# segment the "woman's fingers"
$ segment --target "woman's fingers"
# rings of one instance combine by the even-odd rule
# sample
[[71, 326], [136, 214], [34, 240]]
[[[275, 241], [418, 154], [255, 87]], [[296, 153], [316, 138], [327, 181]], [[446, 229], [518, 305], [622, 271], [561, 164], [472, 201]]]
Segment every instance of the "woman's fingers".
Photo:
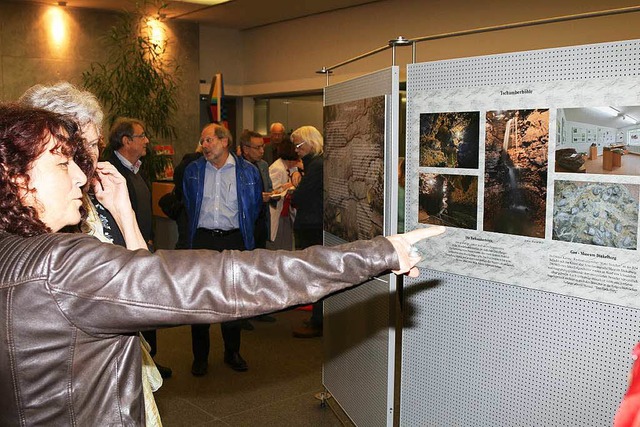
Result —
[[392, 271], [396, 274], [407, 274], [411, 277], [418, 277], [419, 271], [415, 266], [421, 261], [422, 257], [418, 250], [412, 245], [424, 239], [433, 237], [443, 233], [446, 229], [441, 226], [433, 226], [431, 227], [417, 229], [404, 234], [400, 234], [387, 237], [388, 240], [393, 244], [398, 256], [400, 268]]

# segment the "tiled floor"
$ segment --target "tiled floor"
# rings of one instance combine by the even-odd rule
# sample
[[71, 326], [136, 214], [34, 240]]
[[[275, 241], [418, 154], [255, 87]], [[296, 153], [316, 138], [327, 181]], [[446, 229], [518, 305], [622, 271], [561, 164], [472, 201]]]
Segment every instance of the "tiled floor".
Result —
[[321, 377], [322, 355], [322, 338], [294, 339], [291, 335], [291, 328], [309, 316], [309, 312], [289, 311], [275, 315], [277, 323], [252, 322], [256, 329], [252, 331], [243, 331], [241, 353], [249, 365], [249, 371], [242, 373], [234, 372], [222, 362], [222, 344], [219, 327], [215, 325], [211, 327], [212, 345], [209, 363], [209, 372], [205, 377], [197, 378], [191, 375], [190, 370], [192, 360], [190, 331], [189, 327], [179, 327], [158, 331], [158, 362], [173, 369], [173, 375], [155, 395], [164, 426], [340, 426], [351, 424], [334, 402], [330, 401], [328, 406], [322, 407], [314, 395], [323, 390]]

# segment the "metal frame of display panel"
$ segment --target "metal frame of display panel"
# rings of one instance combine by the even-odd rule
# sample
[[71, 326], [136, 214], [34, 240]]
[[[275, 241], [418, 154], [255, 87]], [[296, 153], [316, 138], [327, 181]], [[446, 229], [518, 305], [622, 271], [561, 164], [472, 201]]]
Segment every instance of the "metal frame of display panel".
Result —
[[[323, 384], [356, 425], [377, 426], [392, 425], [394, 416], [394, 397], [396, 353], [394, 304], [396, 296], [396, 277], [388, 274], [360, 287], [335, 295], [324, 300], [324, 332], [323, 343], [324, 349]], [[397, 174], [399, 107], [399, 67], [390, 68], [326, 87], [324, 93], [324, 105], [328, 106], [378, 96], [385, 95], [385, 157], [384, 161], [385, 179], [384, 235], [395, 234], [397, 227]], [[345, 243], [340, 237], [324, 232], [324, 244], [330, 246]]]
[[[631, 363], [630, 350], [640, 335], [640, 310], [523, 287], [473, 278], [427, 269], [421, 269], [421, 277], [405, 279], [405, 327], [403, 331], [400, 425], [443, 426], [465, 425], [484, 426], [595, 426], [611, 425], [614, 413], [626, 388], [627, 373]], [[420, 116], [411, 100], [428, 90], [457, 89], [476, 86], [523, 85], [531, 83], [635, 77], [640, 71], [640, 40], [628, 41], [478, 57], [409, 65], [407, 75], [407, 129]], [[406, 223], [409, 230], [417, 224], [418, 187], [418, 154], [407, 152]], [[407, 147], [415, 147], [417, 135], [407, 132]]]

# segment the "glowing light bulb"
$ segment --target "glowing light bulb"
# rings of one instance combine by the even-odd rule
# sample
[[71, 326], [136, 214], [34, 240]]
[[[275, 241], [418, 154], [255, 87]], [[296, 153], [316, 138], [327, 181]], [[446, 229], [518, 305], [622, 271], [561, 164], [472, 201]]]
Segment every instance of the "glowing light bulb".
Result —
[[165, 40], [165, 32], [162, 24], [159, 20], [151, 18], [147, 21], [148, 29], [150, 37], [150, 41], [154, 44], [159, 46], [162, 45]]
[[50, 9], [48, 14], [49, 30], [52, 42], [56, 45], [60, 45], [64, 42], [66, 37], [66, 33], [65, 16], [63, 11], [59, 8], [55, 7]]

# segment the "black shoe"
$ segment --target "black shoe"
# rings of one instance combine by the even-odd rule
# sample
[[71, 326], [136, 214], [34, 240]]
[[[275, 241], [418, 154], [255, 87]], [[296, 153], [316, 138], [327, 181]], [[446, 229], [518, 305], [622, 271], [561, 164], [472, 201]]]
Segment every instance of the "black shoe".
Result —
[[261, 322], [272, 323], [277, 321], [278, 320], [274, 317], [269, 315], [262, 315], [260, 316], [254, 317], [253, 320]]
[[240, 372], [247, 371], [248, 367], [246, 361], [240, 356], [239, 352], [225, 352], [224, 358], [224, 362], [228, 365], [234, 370]]
[[241, 329], [249, 331], [253, 331], [255, 328], [250, 322], [249, 320], [244, 319], [240, 321], [241, 323], [240, 325]]
[[157, 368], [162, 378], [165, 379], [170, 378], [172, 375], [172, 369], [168, 367], [163, 366], [154, 361]]
[[192, 375], [199, 377], [206, 375], [208, 371], [208, 363], [205, 361], [195, 361], [194, 359], [191, 370]]

